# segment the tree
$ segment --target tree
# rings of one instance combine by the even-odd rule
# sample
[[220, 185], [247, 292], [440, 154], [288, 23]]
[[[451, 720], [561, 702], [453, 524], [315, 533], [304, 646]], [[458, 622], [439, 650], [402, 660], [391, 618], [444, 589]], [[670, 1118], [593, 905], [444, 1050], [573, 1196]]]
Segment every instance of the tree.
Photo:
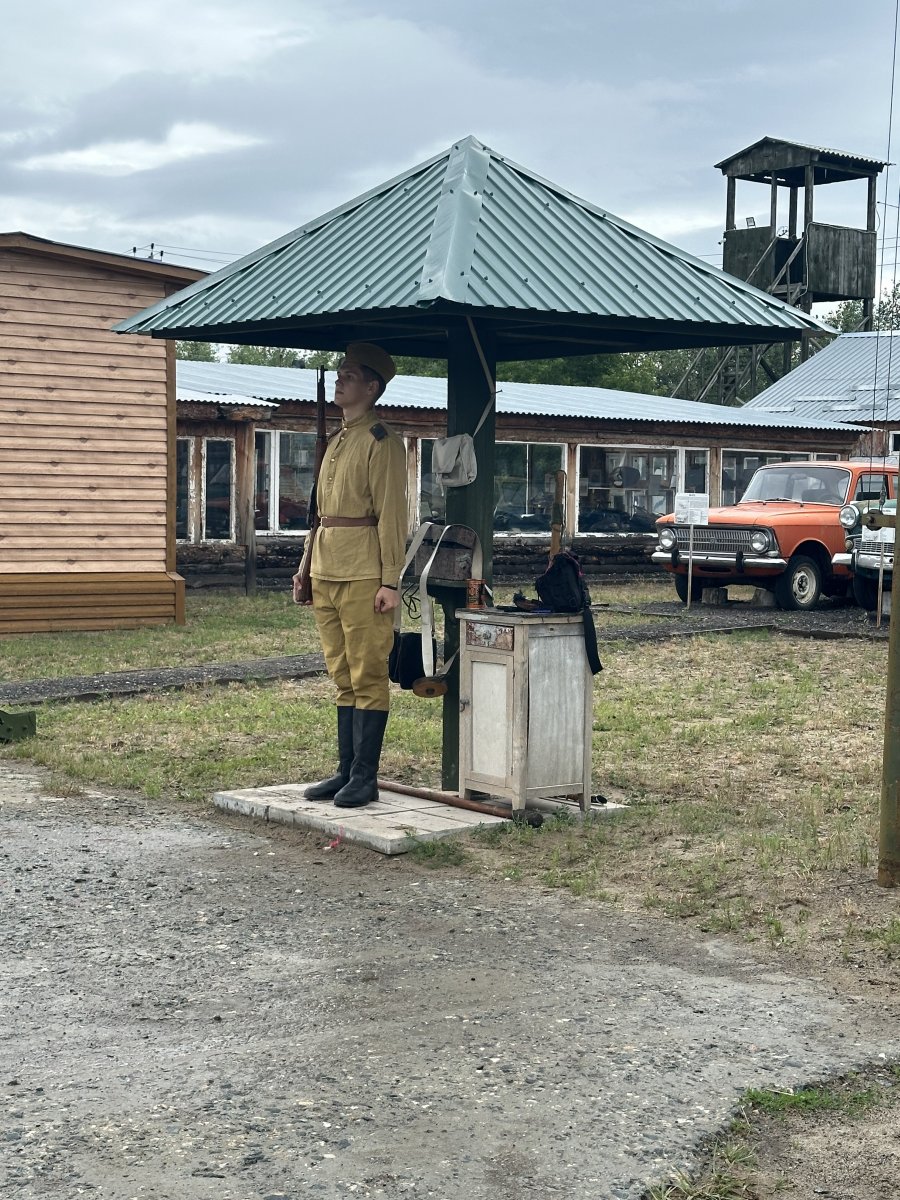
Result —
[[[883, 289], [874, 311], [874, 330], [884, 331], [900, 329], [900, 280], [887, 289]], [[863, 301], [857, 299], [842, 302], [834, 309], [825, 314], [824, 320], [843, 333], [860, 331], [863, 320]]]
[[228, 363], [262, 366], [287, 367], [302, 367], [308, 365], [303, 352], [292, 348], [255, 345], [232, 345], [229, 349], [227, 359]]
[[203, 341], [187, 341], [177, 340], [176, 345], [176, 359], [206, 362], [218, 362], [216, 348], [212, 343]]
[[[604, 354], [536, 360], [508, 361], [497, 363], [497, 381], [597, 387], [636, 392], [656, 392], [656, 365], [652, 355], [641, 353], [627, 354]], [[445, 359], [423, 358], [396, 356], [397, 374], [433, 377], [447, 377], [447, 364]]]
[[336, 370], [340, 363], [343, 357], [343, 352], [330, 352], [322, 350], [315, 350], [317, 351], [306, 352], [303, 364], [308, 368], [316, 369], [323, 367], [327, 370]]

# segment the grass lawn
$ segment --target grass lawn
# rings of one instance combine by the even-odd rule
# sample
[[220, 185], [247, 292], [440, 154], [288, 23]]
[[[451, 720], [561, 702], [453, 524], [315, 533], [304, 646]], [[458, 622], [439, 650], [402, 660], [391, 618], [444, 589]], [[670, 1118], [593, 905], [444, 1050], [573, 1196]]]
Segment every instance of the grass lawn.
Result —
[[[566, 819], [548, 821], [540, 830], [510, 825], [422, 854], [430, 865], [485, 872], [688, 921], [707, 931], [735, 933], [798, 954], [812, 947], [851, 967], [858, 959], [893, 977], [900, 958], [900, 915], [874, 885], [886, 675], [886, 645], [864, 641], [794, 641], [763, 631], [640, 644], [615, 639], [615, 626], [645, 618], [616, 609], [672, 597], [667, 581], [595, 588], [604, 670], [595, 681], [593, 789], [628, 801], [627, 811], [584, 827]], [[316, 778], [332, 770], [333, 710], [328, 680], [310, 680], [205, 688], [97, 702], [41, 706], [36, 739], [0, 748], [4, 756], [29, 758], [55, 771], [54, 785], [134, 789], [150, 796], [202, 800], [218, 789]], [[221, 592], [188, 595], [188, 625], [138, 631], [38, 635], [0, 640], [0, 676], [6, 680], [309, 652], [318, 648], [311, 616], [280, 593], [261, 593], [255, 598]], [[383, 776], [430, 786], [440, 786], [441, 704], [397, 691], [382, 762]]]

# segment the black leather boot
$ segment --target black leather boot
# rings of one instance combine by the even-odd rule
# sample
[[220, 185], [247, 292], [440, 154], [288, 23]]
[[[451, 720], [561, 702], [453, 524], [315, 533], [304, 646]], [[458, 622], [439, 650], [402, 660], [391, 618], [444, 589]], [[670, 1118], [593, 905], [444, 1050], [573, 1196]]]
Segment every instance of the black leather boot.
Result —
[[333, 798], [349, 781], [354, 754], [353, 717], [355, 710], [352, 706], [337, 706], [337, 734], [339, 767], [336, 775], [306, 788], [305, 798], [311, 800], [323, 800]]
[[360, 709], [356, 708], [353, 717], [353, 738], [354, 754], [349, 782], [336, 793], [334, 803], [338, 807], [358, 807], [366, 805], [378, 799], [377, 777], [383, 740], [388, 717], [388, 711]]

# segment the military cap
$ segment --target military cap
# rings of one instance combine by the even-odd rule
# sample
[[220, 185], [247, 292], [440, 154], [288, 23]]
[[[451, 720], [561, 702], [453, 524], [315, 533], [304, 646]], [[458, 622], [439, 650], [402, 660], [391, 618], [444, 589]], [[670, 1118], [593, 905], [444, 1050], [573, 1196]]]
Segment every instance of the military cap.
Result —
[[359, 365], [364, 366], [375, 372], [381, 377], [385, 384], [389, 383], [396, 374], [396, 368], [393, 360], [389, 354], [377, 345], [365, 342], [355, 342], [348, 345], [345, 358]]

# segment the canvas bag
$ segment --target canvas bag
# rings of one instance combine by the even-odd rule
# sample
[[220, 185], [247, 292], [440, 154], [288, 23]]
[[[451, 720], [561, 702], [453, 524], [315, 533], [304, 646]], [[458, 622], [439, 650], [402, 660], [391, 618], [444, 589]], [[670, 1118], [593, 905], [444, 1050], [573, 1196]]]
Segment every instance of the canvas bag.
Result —
[[496, 390], [471, 317], [466, 316], [467, 320], [488, 384], [490, 394], [486, 405], [473, 434], [464, 433], [437, 439], [433, 442], [431, 468], [438, 491], [443, 494], [447, 487], [469, 486], [477, 477], [477, 462], [474, 445], [474, 438], [479, 433], [495, 401]]
[[423, 696], [435, 696], [447, 691], [443, 681], [456, 656], [447, 661], [440, 676], [434, 675], [437, 650], [434, 634], [434, 616], [433, 601], [428, 592], [429, 575], [438, 558], [442, 540], [459, 536], [459, 531], [471, 536], [473, 543], [471, 550], [471, 570], [480, 578], [483, 568], [483, 556], [478, 535], [467, 527], [453, 524], [441, 526], [429, 521], [420, 526], [412, 540], [401, 572], [400, 584], [423, 545], [428, 556], [419, 576], [418, 594], [421, 619], [421, 632], [405, 632], [401, 630], [403, 602], [396, 607], [394, 618], [394, 643], [389, 659], [389, 678], [406, 690], [413, 690]]
[[594, 622], [590, 607], [591, 599], [578, 557], [569, 550], [563, 550], [553, 556], [547, 570], [534, 583], [541, 601], [552, 612], [582, 612], [587, 657], [592, 674], [596, 674], [603, 669], [599, 656]]

